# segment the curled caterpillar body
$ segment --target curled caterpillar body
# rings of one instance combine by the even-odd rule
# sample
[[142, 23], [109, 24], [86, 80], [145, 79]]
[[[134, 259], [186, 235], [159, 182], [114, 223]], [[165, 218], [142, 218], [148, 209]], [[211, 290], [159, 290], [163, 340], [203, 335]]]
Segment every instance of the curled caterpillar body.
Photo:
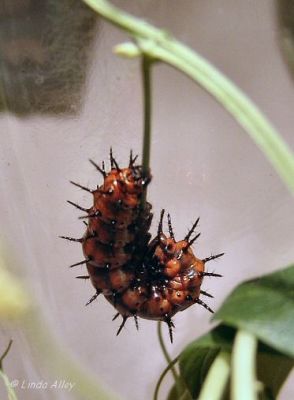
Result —
[[128, 287], [118, 293], [113, 293], [105, 296], [108, 301], [116, 308], [118, 312], [123, 318], [122, 324], [118, 332], [120, 332], [126, 321], [130, 317], [139, 317], [152, 320], [163, 321], [168, 324], [171, 342], [173, 325], [172, 317], [178, 312], [186, 309], [195, 303], [199, 304], [211, 312], [214, 312], [205, 302], [200, 299], [201, 294], [212, 298], [213, 296], [200, 289], [205, 275], [220, 276], [216, 274], [212, 274], [205, 272], [205, 263], [211, 260], [222, 256], [223, 253], [201, 260], [195, 256], [191, 248], [192, 243], [199, 237], [199, 234], [195, 235], [191, 240], [190, 237], [196, 227], [198, 219], [184, 240], [176, 241], [172, 230], [169, 216], [169, 224], [170, 236], [166, 236], [162, 231], [163, 212], [162, 212], [157, 235], [149, 244], [143, 260], [143, 264], [136, 269], [133, 278]]
[[150, 236], [148, 232], [152, 220], [151, 205], [147, 202], [142, 206], [141, 199], [147, 186], [151, 179], [150, 174], [144, 174], [141, 166], [135, 166], [131, 155], [128, 168], [119, 168], [111, 153], [110, 157], [111, 163], [111, 170], [107, 174], [103, 167], [102, 171], [104, 180], [102, 185], [92, 192], [94, 198], [93, 205], [88, 211], [88, 224], [82, 244], [84, 255], [87, 260], [87, 267], [90, 279], [97, 292], [106, 295], [120, 292], [128, 288], [134, 279], [136, 266], [141, 264]]
[[144, 260], [143, 264], [136, 272], [133, 280], [130, 286], [119, 294], [116, 293], [106, 297], [117, 309], [123, 317], [128, 317], [134, 315], [147, 319], [167, 321], [179, 311], [181, 311], [198, 301], [200, 294], [200, 290], [205, 270], [205, 262], [196, 257], [190, 247], [190, 242], [186, 240], [176, 242], [174, 237], [168, 237], [164, 235], [161, 229], [162, 223], [160, 223], [160, 231], [156, 238], [149, 245]]
[[[102, 175], [104, 182], [93, 191], [79, 184], [75, 185], [93, 194], [93, 204], [88, 210], [73, 203], [69, 203], [87, 213], [81, 218], [87, 218], [87, 229], [82, 239], [62, 237], [69, 240], [82, 243], [85, 260], [71, 266], [86, 264], [90, 280], [96, 291], [87, 304], [96, 299], [99, 294], [103, 294], [118, 312], [116, 316], [121, 315], [123, 320], [117, 333], [119, 333], [129, 317], [134, 317], [138, 328], [138, 317], [151, 320], [164, 321], [168, 324], [170, 336], [172, 342], [172, 330], [174, 326], [171, 318], [177, 313], [197, 303], [212, 312], [211, 308], [200, 299], [201, 295], [213, 297], [201, 289], [202, 281], [206, 275], [213, 276], [221, 276], [217, 274], [205, 272], [205, 263], [223, 255], [224, 253], [202, 259], [197, 258], [193, 252], [192, 245], [200, 233], [191, 238], [198, 223], [199, 217], [184, 239], [176, 242], [170, 218], [168, 214], [168, 236], [163, 233], [163, 224], [164, 210], [162, 211], [156, 237], [150, 241], [151, 236], [149, 232], [152, 219], [151, 204], [144, 200], [146, 188], [151, 179], [150, 172], [146, 174], [141, 166], [136, 165], [131, 153], [128, 168], [120, 168], [110, 152], [110, 158], [111, 168], [109, 172], [105, 171], [104, 162], [101, 167], [90, 161]], [[87, 278], [87, 276], [79, 276], [78, 278]]]

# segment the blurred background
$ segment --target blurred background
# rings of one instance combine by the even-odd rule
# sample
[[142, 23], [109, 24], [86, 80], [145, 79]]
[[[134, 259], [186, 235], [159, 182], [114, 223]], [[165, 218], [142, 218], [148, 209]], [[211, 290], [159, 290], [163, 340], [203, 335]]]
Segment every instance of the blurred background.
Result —
[[[146, 400], [151, 398], [157, 378], [166, 365], [159, 346], [155, 321], [140, 320], [140, 331], [136, 331], [133, 321], [129, 321], [119, 337], [114, 336], [121, 321], [110, 321], [116, 312], [101, 296], [88, 307], [83, 306], [94, 292], [90, 284], [73, 278], [85, 272], [84, 266], [69, 270], [68, 266], [83, 259], [80, 244], [63, 242], [57, 235], [81, 237], [85, 226], [76, 218], [81, 214], [66, 203], [67, 198], [88, 208], [92, 197], [69, 184], [69, 179], [93, 187], [102, 180], [87, 159], [92, 158], [98, 163], [107, 159], [111, 145], [119, 164], [126, 164], [131, 147], [141, 157], [142, 135], [142, 93], [139, 61], [120, 59], [112, 53], [113, 46], [124, 41], [127, 35], [97, 17], [78, 0], [9, 0], [1, 0], [0, 6], [0, 122], [1, 246], [9, 270], [21, 279], [46, 323], [43, 327], [54, 335], [59, 346], [86, 370], [88, 374], [122, 398]], [[264, 156], [241, 128], [206, 92], [180, 73], [165, 65], [157, 64], [153, 69], [153, 134], [151, 154], [152, 181], [148, 195], [154, 214], [152, 233], [156, 231], [161, 207], [171, 212], [176, 238], [182, 238], [196, 218], [200, 216], [199, 230], [202, 234], [193, 249], [201, 257], [224, 251], [226, 256], [209, 265], [210, 270], [225, 275], [221, 280], [206, 278], [202, 288], [216, 296], [207, 302], [215, 310], [238, 283], [261, 274], [269, 273], [293, 261], [293, 199]], [[212, 0], [208, 2], [199, 0], [139, 0], [116, 0], [116, 5], [165, 29], [205, 57], [242, 89], [262, 110], [292, 148], [294, 144], [293, 81], [286, 59], [292, 51], [291, 30], [294, 12], [290, 1], [279, 1], [279, 8], [273, 0]], [[4, 365], [8, 378], [23, 382], [52, 382], [64, 379], [51, 359], [48, 346], [37, 337], [36, 321], [31, 324], [2, 323], [0, 330], [0, 349], [4, 350], [10, 338], [15, 341]], [[175, 317], [174, 344], [170, 346], [166, 327], [163, 334], [173, 358], [192, 340], [211, 328], [210, 315], [205, 309], [195, 306]], [[19, 400], [51, 399], [64, 400], [74, 398], [76, 392], [59, 389], [30, 390], [16, 387]], [[280, 398], [286, 400], [294, 397], [293, 374], [285, 386]], [[4, 400], [7, 394], [0, 383], [0, 395]]]

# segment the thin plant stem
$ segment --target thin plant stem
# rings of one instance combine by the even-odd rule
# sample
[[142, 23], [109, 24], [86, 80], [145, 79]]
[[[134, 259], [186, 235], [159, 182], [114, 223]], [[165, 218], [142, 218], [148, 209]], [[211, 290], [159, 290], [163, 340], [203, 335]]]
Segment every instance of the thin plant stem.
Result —
[[2, 364], [4, 359], [7, 355], [10, 350], [11, 346], [13, 342], [11, 338], [7, 346], [7, 347], [3, 353], [0, 358], [0, 371], [3, 367]]
[[142, 57], [142, 75], [143, 81], [144, 115], [143, 142], [143, 149], [142, 153], [143, 155], [142, 160], [143, 172], [148, 174], [150, 162], [151, 133], [151, 67], [152, 61], [144, 55]]
[[214, 361], [210, 368], [203, 385], [198, 400], [222, 400], [223, 396], [230, 374], [230, 355], [225, 352], [220, 352]]
[[164, 378], [171, 368], [174, 368], [174, 366], [178, 361], [178, 357], [169, 363], [169, 364], [164, 370], [161, 374], [158, 381], [156, 386], [155, 389], [154, 393], [153, 400], [158, 400], [158, 397], [159, 389]]
[[17, 397], [15, 392], [10, 383], [9, 379], [5, 373], [0, 369], [0, 376], [4, 382], [4, 384], [6, 388], [9, 400], [17, 400]]
[[256, 359], [257, 341], [256, 337], [249, 333], [242, 330], [239, 330], [236, 335], [233, 348], [232, 357], [232, 370], [231, 393], [231, 400], [257, 400], [256, 379]]
[[186, 74], [199, 84], [208, 92], [214, 96], [217, 101], [226, 109], [245, 130], [251, 137], [264, 153], [273, 166], [290, 190], [294, 193], [294, 158], [290, 149], [266, 118], [250, 99], [227, 78], [204, 58], [175, 39], [165, 31], [156, 28], [144, 21], [128, 14], [115, 7], [106, 0], [83, 0], [86, 4], [110, 22], [122, 28], [137, 40], [141, 51], [155, 60], [160, 60], [175, 67]]
[[[148, 176], [150, 167], [150, 159], [151, 137], [151, 66], [152, 62], [148, 57], [142, 54], [141, 68], [142, 74], [143, 98], [143, 113], [144, 117], [143, 126], [143, 142], [142, 157], [143, 175]], [[141, 201], [141, 207], [145, 207], [144, 206], [146, 202], [147, 192], [147, 187], [146, 185]]]
[[[161, 349], [168, 365], [172, 364], [172, 360], [165, 346], [162, 334], [162, 323], [160, 320], [157, 325], [157, 329], [158, 337]], [[179, 376], [174, 365], [170, 368], [174, 379], [175, 383], [178, 381], [179, 377]]]
[[172, 360], [165, 346], [162, 334], [162, 323], [160, 320], [157, 325], [157, 330], [159, 342], [163, 353], [170, 370], [173, 376], [178, 396], [179, 399], [181, 395], [184, 391], [185, 387], [185, 385], [181, 378], [177, 372], [175, 365]]
[[1, 356], [0, 359], [0, 376], [4, 382], [4, 384], [6, 388], [9, 400], [17, 400], [17, 397], [14, 390], [10, 383], [9, 379], [5, 373], [3, 371], [3, 361], [9, 352], [13, 342], [10, 338], [10, 340], [5, 350]]

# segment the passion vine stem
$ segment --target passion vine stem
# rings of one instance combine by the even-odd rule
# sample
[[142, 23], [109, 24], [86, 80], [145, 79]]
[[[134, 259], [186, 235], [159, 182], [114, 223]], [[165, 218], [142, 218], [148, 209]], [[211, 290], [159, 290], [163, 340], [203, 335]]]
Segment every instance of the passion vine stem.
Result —
[[[150, 161], [151, 139], [151, 116], [152, 112], [151, 99], [151, 70], [152, 60], [147, 56], [142, 53], [141, 60], [142, 75], [143, 97], [144, 120], [143, 123], [143, 141], [142, 158], [143, 174], [147, 177], [150, 173]], [[141, 201], [141, 207], [145, 207], [144, 206], [146, 202], [147, 192], [147, 185], [145, 188]]]
[[9, 379], [5, 373], [3, 371], [3, 361], [9, 352], [13, 341], [11, 340], [10, 340], [5, 350], [1, 356], [0, 359], [0, 379], [1, 377], [3, 381], [6, 388], [9, 400], [17, 400], [17, 397], [14, 391]]
[[2, 364], [4, 359], [7, 355], [9, 352], [13, 342], [11, 338], [5, 350], [1, 356], [0, 359], [0, 369], [4, 369], [3, 368]]
[[174, 366], [178, 361], [178, 356], [177, 358], [170, 362], [169, 364], [164, 370], [161, 374], [158, 381], [156, 386], [155, 389], [154, 393], [153, 400], [158, 400], [159, 389], [164, 378], [171, 368], [175, 367]]
[[198, 400], [220, 400], [224, 397], [224, 393], [230, 374], [230, 354], [224, 352], [220, 352], [214, 361], [208, 372], [207, 376], [203, 384]]
[[6, 374], [0, 369], [0, 379], [1, 377], [3, 381], [7, 391], [8, 397], [9, 400], [17, 400], [17, 397], [15, 392], [10, 383], [10, 381]]
[[[170, 370], [173, 376], [175, 383], [178, 398], [181, 398], [181, 396], [185, 391], [185, 385], [183, 381], [177, 372], [175, 364], [176, 364], [175, 360], [179, 359], [172, 360], [167, 350], [163, 339], [162, 332], [162, 323], [160, 320], [157, 325], [157, 332], [160, 345], [162, 351], [167, 362], [168, 366], [165, 371], [167, 372]], [[157, 398], [158, 393], [160, 385], [165, 375], [165, 373], [163, 373], [162, 379], [160, 378], [156, 386], [155, 394], [153, 399]], [[189, 400], [191, 400], [190, 396], [189, 396]], [[189, 395], [190, 394], [188, 392], [187, 395]]]
[[[161, 349], [166, 360], [168, 365], [171, 365], [172, 361], [171, 357], [170, 357], [166, 348], [164, 342], [162, 334], [162, 323], [160, 320], [157, 325], [157, 332], [160, 345]], [[177, 382], [179, 378], [178, 374], [174, 365], [173, 364], [170, 368], [172, 374], [174, 378], [175, 382]]]
[[256, 362], [257, 340], [255, 336], [243, 330], [239, 330], [236, 335], [233, 348], [232, 357], [232, 371], [231, 394], [231, 400], [258, 400], [256, 380]]
[[143, 139], [143, 147], [142, 154], [143, 154], [142, 161], [143, 171], [146, 175], [149, 171], [150, 161], [151, 135], [151, 116], [152, 112], [151, 105], [151, 70], [152, 60], [148, 57], [143, 54], [142, 57], [142, 68], [143, 88], [144, 116]]
[[83, 0], [86, 4], [99, 14], [112, 23], [123, 29], [132, 36], [146, 55], [171, 65], [187, 75], [199, 84], [217, 100], [235, 119], [246, 131], [264, 153], [273, 166], [290, 190], [294, 193], [294, 157], [290, 149], [278, 133], [250, 99], [227, 78], [204, 58], [175, 39], [165, 31], [156, 28], [144, 21], [128, 14], [115, 7], [106, 0]]

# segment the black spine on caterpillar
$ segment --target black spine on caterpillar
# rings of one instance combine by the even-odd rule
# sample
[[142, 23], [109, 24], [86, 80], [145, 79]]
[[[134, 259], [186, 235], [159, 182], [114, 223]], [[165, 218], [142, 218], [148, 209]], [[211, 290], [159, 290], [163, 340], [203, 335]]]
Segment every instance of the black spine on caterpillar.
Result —
[[81, 280], [89, 277], [96, 291], [87, 304], [91, 303], [101, 292], [116, 309], [123, 320], [118, 332], [119, 333], [129, 317], [134, 315], [137, 328], [138, 326], [137, 317], [154, 320], [161, 320], [168, 323], [171, 341], [173, 324], [171, 319], [178, 311], [182, 311], [197, 302], [211, 312], [211, 308], [200, 299], [200, 295], [213, 297], [206, 292], [200, 289], [204, 276], [222, 276], [218, 274], [210, 273], [205, 271], [205, 263], [223, 255], [223, 253], [203, 259], [196, 258], [191, 247], [200, 234], [191, 237], [198, 223], [198, 219], [183, 240], [176, 242], [169, 214], [168, 216], [169, 237], [165, 235], [162, 228], [164, 211], [162, 210], [157, 236], [149, 243], [151, 236], [148, 232], [152, 221], [151, 204], [142, 200], [147, 186], [151, 179], [150, 173], [144, 175], [142, 166], [137, 166], [131, 152], [129, 166], [121, 169], [110, 151], [111, 170], [107, 173], [103, 162], [101, 167], [89, 160], [103, 176], [103, 183], [96, 190], [91, 190], [79, 184], [71, 183], [93, 194], [93, 205], [88, 210], [72, 202], [69, 203], [87, 214], [81, 218], [88, 218], [87, 229], [82, 239], [63, 238], [82, 243], [85, 260], [71, 266], [86, 264], [89, 276], [78, 276]]
[[136, 164], [131, 152], [128, 168], [120, 168], [111, 151], [110, 156], [111, 169], [107, 173], [103, 162], [101, 167], [92, 161], [91, 162], [103, 177], [103, 183], [93, 191], [78, 184], [75, 184], [93, 194], [93, 205], [88, 209], [75, 205], [87, 214], [81, 218], [87, 218], [88, 222], [85, 234], [81, 240], [85, 259], [82, 263], [86, 263], [90, 279], [96, 291], [96, 296], [92, 296], [93, 301], [99, 293], [106, 295], [114, 295], [129, 287], [134, 278], [136, 267], [141, 264], [150, 238], [149, 230], [152, 219], [151, 204], [141, 201], [147, 186], [151, 180], [150, 173], [145, 174], [142, 167]]

